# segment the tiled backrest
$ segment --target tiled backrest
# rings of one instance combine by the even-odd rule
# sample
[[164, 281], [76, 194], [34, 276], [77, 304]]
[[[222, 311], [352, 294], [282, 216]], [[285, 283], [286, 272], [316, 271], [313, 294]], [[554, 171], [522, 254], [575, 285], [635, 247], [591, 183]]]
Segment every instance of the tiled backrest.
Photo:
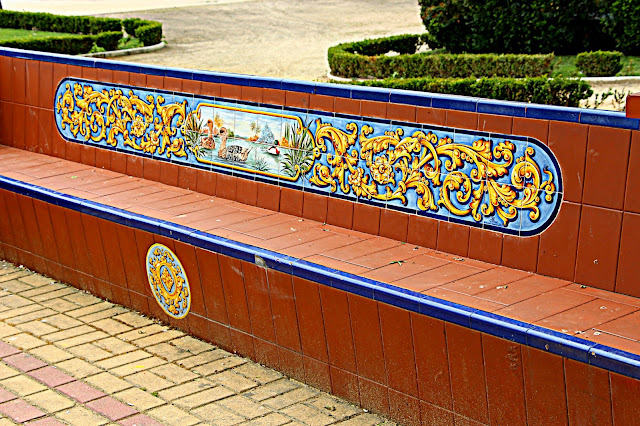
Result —
[[[634, 264], [640, 224], [639, 174], [631, 164], [640, 154], [640, 122], [622, 114], [570, 108], [560, 108], [419, 93], [182, 70], [5, 49], [0, 49], [0, 143], [232, 199], [237, 201], [498, 264], [636, 296], [640, 295], [640, 277]], [[110, 114], [96, 98], [88, 106], [104, 121], [95, 132], [70, 128], [71, 115], [83, 110], [73, 99], [90, 99], [87, 87], [113, 102], [112, 107], [121, 112], [129, 108], [131, 121], [109, 121]], [[203, 128], [211, 117], [215, 147], [198, 158], [193, 146], [208, 148], [200, 135], [189, 142], [186, 121], [199, 108]], [[136, 96], [154, 110], [146, 116], [127, 104]], [[132, 144], [125, 146], [122, 133], [115, 133], [109, 145], [108, 131], [124, 124]], [[220, 160], [221, 130], [225, 126], [229, 142], [225, 161]], [[249, 138], [253, 118], [262, 132]], [[522, 189], [516, 186], [518, 171], [522, 173]], [[490, 159], [495, 166], [492, 172], [484, 169]], [[511, 195], [510, 206], [499, 203]], [[90, 113], [79, 121], [92, 122]], [[131, 126], [137, 121], [138, 137]], [[478, 214], [472, 213], [475, 198]], [[273, 138], [258, 138], [273, 132]]]

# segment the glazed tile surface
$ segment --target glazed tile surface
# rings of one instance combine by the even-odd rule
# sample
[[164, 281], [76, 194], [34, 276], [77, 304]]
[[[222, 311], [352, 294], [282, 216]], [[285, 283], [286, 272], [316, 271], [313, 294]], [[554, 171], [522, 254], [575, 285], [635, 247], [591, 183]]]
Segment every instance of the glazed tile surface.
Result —
[[55, 99], [56, 126], [65, 139], [246, 178], [265, 181], [286, 187], [346, 198], [383, 207], [519, 236], [537, 235], [554, 221], [562, 201], [562, 176], [557, 160], [551, 151], [537, 139], [409, 123], [400, 123], [363, 117], [328, 114], [316, 111], [256, 104], [125, 86], [107, 85], [97, 82], [66, 78], [58, 86]]

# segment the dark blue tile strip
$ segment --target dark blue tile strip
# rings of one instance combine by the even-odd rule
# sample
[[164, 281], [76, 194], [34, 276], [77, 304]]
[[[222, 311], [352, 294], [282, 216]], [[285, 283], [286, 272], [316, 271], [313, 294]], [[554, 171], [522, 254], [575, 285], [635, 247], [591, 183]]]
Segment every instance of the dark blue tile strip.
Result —
[[522, 344], [622, 374], [640, 380], [640, 356], [586, 340], [455, 303], [431, 297], [383, 283], [312, 263], [275, 252], [241, 243], [166, 221], [159, 220], [61, 193], [31, 184], [0, 176], [0, 188], [128, 226], [163, 235], [208, 250], [290, 274], [375, 300]]
[[263, 88], [278, 89], [372, 101], [399, 103], [437, 108], [520, 117], [525, 117], [552, 120], [565, 121], [636, 130], [640, 129], [640, 120], [626, 117], [623, 113], [608, 111], [550, 106], [484, 99], [454, 95], [449, 95], [421, 92], [415, 92], [374, 87], [321, 83], [262, 77], [249, 75], [174, 68], [74, 56], [31, 51], [0, 47], [0, 56], [28, 59], [88, 67], [126, 71], [151, 75], [191, 79], [205, 82], [222, 83]]

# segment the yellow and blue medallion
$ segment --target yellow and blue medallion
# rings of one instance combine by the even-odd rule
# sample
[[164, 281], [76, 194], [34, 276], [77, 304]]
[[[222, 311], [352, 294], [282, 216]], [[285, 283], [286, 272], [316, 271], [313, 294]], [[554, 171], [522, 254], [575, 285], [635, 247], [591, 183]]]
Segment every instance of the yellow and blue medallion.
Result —
[[168, 248], [161, 244], [153, 244], [148, 250], [146, 258], [146, 267], [148, 279], [153, 294], [157, 302], [164, 311], [170, 316], [177, 319], [184, 318], [188, 313], [190, 309], [191, 297], [189, 285], [186, 274], [182, 265], [174, 253]]

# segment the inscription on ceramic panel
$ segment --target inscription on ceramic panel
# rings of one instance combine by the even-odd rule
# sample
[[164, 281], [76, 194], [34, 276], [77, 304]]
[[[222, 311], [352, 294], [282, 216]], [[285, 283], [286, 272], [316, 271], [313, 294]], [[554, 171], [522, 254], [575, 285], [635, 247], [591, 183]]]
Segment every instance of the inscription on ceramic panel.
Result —
[[561, 171], [553, 154], [544, 144], [532, 138], [479, 132], [412, 123], [402, 123], [268, 105], [263, 105], [134, 87], [110, 85], [77, 79], [64, 79], [58, 87], [55, 99], [56, 125], [62, 136], [69, 140], [239, 176], [321, 193], [515, 235], [527, 236], [540, 233], [554, 220], [562, 199]]

